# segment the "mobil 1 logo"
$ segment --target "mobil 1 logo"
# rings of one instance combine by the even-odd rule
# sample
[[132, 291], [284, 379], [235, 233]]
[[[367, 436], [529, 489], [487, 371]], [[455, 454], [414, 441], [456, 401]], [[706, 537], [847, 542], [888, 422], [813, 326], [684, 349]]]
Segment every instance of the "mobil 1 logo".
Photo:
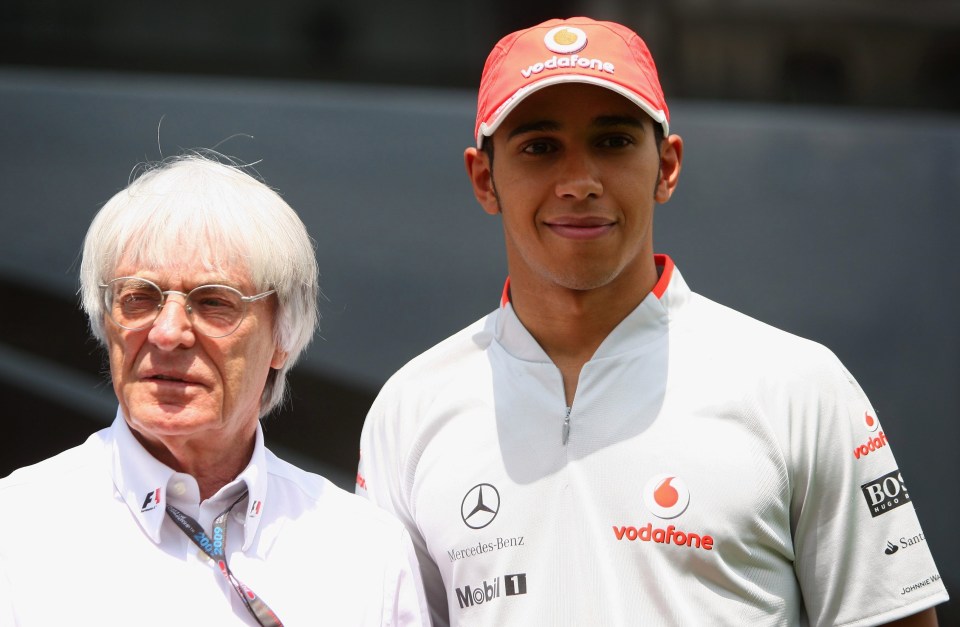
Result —
[[[481, 584], [473, 586], [467, 585], [462, 588], [455, 588], [456, 595], [459, 606], [462, 609], [501, 599], [501, 590], [504, 596], [527, 595], [527, 578], [526, 573], [506, 574], [502, 577], [493, 577], [491, 581], [483, 580]], [[504, 587], [501, 589], [501, 579]]]
[[899, 470], [895, 470], [860, 486], [872, 517], [876, 517], [911, 501], [910, 495]]

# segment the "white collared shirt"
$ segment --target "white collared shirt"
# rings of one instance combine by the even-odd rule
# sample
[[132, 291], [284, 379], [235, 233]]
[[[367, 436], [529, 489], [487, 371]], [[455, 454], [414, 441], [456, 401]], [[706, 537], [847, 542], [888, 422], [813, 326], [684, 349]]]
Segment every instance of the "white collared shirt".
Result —
[[263, 599], [287, 627], [302, 625], [429, 625], [415, 554], [407, 532], [396, 520], [322, 478], [282, 461], [265, 448], [259, 424], [252, 459], [240, 475], [201, 504], [195, 478], [174, 471], [154, 458], [136, 440], [119, 411], [113, 425], [92, 435], [84, 444], [0, 480], [0, 625], [36, 626], [69, 625], [257, 625], [217, 566], [165, 514], [168, 503], [197, 520], [210, 535], [213, 519], [247, 491], [228, 517], [226, 556], [234, 575]]

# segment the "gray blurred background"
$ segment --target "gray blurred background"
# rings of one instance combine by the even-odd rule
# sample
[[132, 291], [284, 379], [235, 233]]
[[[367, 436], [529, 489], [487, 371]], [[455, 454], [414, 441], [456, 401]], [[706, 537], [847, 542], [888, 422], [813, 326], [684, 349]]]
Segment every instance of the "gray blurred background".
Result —
[[[960, 4], [954, 0], [713, 0], [453, 3], [434, 0], [368, 3], [226, 0], [153, 3], [112, 0], [5, 0], [0, 10], [0, 392], [6, 409], [0, 434], [0, 476], [80, 442], [112, 419], [116, 407], [102, 353], [89, 338], [76, 298], [78, 254], [85, 229], [99, 207], [126, 184], [134, 164], [204, 146], [249, 163], [299, 211], [316, 242], [324, 289], [322, 331], [292, 378], [292, 401], [264, 424], [269, 446], [351, 490], [364, 411], [385, 379], [408, 359], [496, 307], [505, 274], [499, 221], [484, 214], [473, 199], [462, 165], [462, 149], [471, 142], [476, 86], [486, 53], [502, 34], [550, 17], [583, 14], [625, 22], [644, 36], [656, 57], [672, 114], [672, 129], [687, 141], [680, 190], [657, 214], [656, 248], [671, 255], [694, 290], [779, 327], [824, 343], [836, 352], [870, 396], [899, 461], [948, 589], [960, 595], [960, 547], [954, 532], [960, 508], [960, 255], [954, 241], [960, 232]], [[960, 625], [956, 600], [940, 608], [941, 625]]]

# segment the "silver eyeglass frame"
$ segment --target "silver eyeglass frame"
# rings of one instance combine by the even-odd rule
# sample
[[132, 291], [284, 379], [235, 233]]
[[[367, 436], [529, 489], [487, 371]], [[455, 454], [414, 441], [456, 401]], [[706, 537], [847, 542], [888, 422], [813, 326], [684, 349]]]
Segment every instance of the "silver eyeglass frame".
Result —
[[[229, 336], [239, 328], [247, 313], [247, 304], [260, 300], [277, 292], [274, 288], [261, 293], [249, 296], [244, 295], [234, 287], [220, 284], [208, 284], [197, 286], [186, 293], [175, 290], [164, 290], [154, 282], [142, 277], [132, 276], [121, 276], [104, 283], [97, 284], [103, 291], [103, 302], [108, 318], [118, 327], [131, 331], [142, 331], [153, 326], [167, 302], [168, 295], [172, 294], [181, 295], [184, 299], [183, 306], [192, 327], [199, 334], [212, 339], [217, 339]], [[226, 289], [238, 295], [243, 307], [240, 315], [236, 324], [229, 332], [218, 335], [210, 335], [200, 330], [194, 322], [193, 315], [193, 309], [190, 303], [190, 298], [193, 293], [206, 288], [221, 288]], [[115, 319], [112, 312], [112, 295], [109, 291], [114, 283], [126, 280], [135, 280], [153, 286], [161, 294], [161, 300], [152, 318], [148, 324], [136, 327], [125, 326]]]

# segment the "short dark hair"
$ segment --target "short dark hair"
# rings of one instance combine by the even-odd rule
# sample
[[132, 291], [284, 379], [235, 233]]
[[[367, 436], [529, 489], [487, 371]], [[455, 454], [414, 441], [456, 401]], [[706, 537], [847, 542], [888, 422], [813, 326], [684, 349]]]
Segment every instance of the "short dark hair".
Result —
[[662, 125], [654, 121], [653, 123], [655, 144], [659, 154], [664, 138], [664, 129]]

